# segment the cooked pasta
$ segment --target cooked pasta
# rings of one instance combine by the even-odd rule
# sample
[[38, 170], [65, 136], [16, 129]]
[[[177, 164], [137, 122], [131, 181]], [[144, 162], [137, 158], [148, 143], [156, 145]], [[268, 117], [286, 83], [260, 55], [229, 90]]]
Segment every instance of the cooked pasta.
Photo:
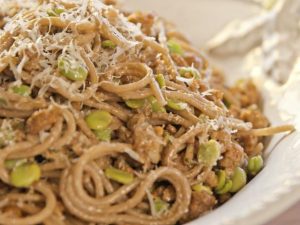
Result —
[[0, 16], [0, 225], [27, 225], [42, 224], [46, 225], [117, 224], [182, 224], [198, 217], [222, 204], [238, 191], [263, 168], [263, 137], [294, 130], [292, 125], [272, 127], [259, 108], [260, 95], [251, 80], [242, 80], [232, 87], [225, 86], [223, 77], [172, 25], [155, 15], [144, 13], [123, 11], [116, 6], [114, 1], [84, 0], [33, 0], [21, 1], [1, 0]]

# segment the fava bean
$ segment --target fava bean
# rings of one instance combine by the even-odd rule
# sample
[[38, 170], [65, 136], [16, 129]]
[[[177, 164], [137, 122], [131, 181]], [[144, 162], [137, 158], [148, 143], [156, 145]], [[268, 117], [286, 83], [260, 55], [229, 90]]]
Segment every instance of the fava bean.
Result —
[[112, 117], [110, 113], [109, 112], [98, 110], [100, 111], [96, 111], [92, 112], [85, 117], [85, 120], [89, 128], [93, 130], [101, 130], [105, 129], [109, 126], [112, 121]]
[[212, 167], [212, 166], [216, 165], [217, 161], [220, 157], [221, 153], [220, 148], [220, 144], [216, 141], [212, 139], [207, 142], [203, 144], [200, 145], [198, 152], [198, 161], [208, 167]]
[[251, 157], [248, 161], [247, 170], [250, 175], [255, 176], [262, 168], [264, 163], [263, 160], [262, 156], [258, 155], [258, 156]]
[[41, 175], [41, 170], [39, 166], [35, 163], [25, 163], [14, 167], [10, 175], [10, 181], [13, 186], [18, 187], [27, 187], [31, 186], [34, 182], [39, 180]]
[[107, 128], [108, 129], [100, 130], [95, 130], [94, 132], [98, 139], [98, 140], [102, 141], [106, 141], [107, 142], [111, 140], [111, 133], [112, 133], [111, 129]]
[[82, 66], [78, 65], [71, 65], [71, 64], [68, 60], [63, 57], [60, 57], [58, 60], [58, 67], [60, 75], [61, 75], [73, 81], [82, 81], [86, 80], [88, 73], [87, 69]]
[[168, 203], [157, 197], [155, 198], [154, 199], [154, 203], [155, 213], [156, 215], [160, 215], [164, 212], [167, 211], [170, 205]]
[[220, 189], [218, 191], [216, 188], [216, 193], [219, 194], [225, 194], [229, 192], [231, 190], [232, 186], [232, 181], [228, 179], [227, 179], [224, 186]]
[[117, 45], [110, 40], [106, 40], [102, 42], [101, 45], [103, 48], [113, 49], [116, 48]]
[[129, 99], [131, 100], [126, 100], [125, 103], [127, 106], [133, 109], [137, 109], [143, 107], [145, 103], [145, 100], [143, 99]]
[[192, 186], [192, 190], [198, 192], [204, 191], [210, 194], [213, 194], [211, 189], [207, 186], [200, 184], [196, 184]]
[[242, 168], [238, 167], [237, 167], [234, 172], [232, 178], [232, 186], [230, 190], [230, 192], [234, 193], [239, 191], [240, 189], [246, 185], [247, 181], [247, 177], [246, 173]]
[[184, 52], [180, 44], [174, 40], [173, 41], [172, 39], [168, 41], [167, 44], [168, 48], [170, 52], [171, 53], [176, 54], [183, 55]]
[[216, 172], [216, 174], [218, 178], [218, 183], [216, 188], [214, 189], [219, 190], [220, 190], [224, 187], [226, 180], [226, 174], [224, 170], [220, 170]]
[[131, 173], [121, 170], [117, 169], [113, 167], [110, 167], [106, 169], [105, 172], [106, 177], [117, 182], [124, 184], [128, 184], [132, 183], [134, 179], [134, 175]]
[[65, 13], [65, 10], [61, 8], [53, 8], [55, 9], [51, 9], [47, 10], [47, 14], [52, 17], [56, 17], [63, 13], [64, 11]]
[[166, 112], [165, 108], [159, 104], [157, 100], [154, 96], [150, 96], [149, 98], [148, 96], [148, 101], [150, 102], [152, 109], [153, 112]]
[[159, 74], [155, 77], [158, 84], [159, 84], [160, 88], [165, 88], [166, 86], [166, 84], [165, 79], [163, 74]]
[[198, 70], [193, 67], [182, 67], [179, 69], [179, 73], [182, 77], [186, 77], [188, 78], [192, 77], [198, 79], [200, 78], [200, 74]]
[[12, 87], [12, 91], [15, 93], [23, 96], [26, 97], [30, 96], [31, 92], [30, 87], [26, 85], [21, 85], [19, 86], [14, 86]]
[[168, 107], [169, 107], [174, 110], [180, 111], [186, 109], [188, 105], [187, 103], [178, 101], [176, 100], [169, 99], [168, 101], [167, 99], [167, 103]]

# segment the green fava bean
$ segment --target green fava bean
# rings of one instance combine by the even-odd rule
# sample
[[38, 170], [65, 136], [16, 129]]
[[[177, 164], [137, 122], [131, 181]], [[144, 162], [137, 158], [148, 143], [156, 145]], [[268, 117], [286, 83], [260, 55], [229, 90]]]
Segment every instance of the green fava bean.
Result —
[[184, 52], [180, 44], [174, 40], [169, 40], [167, 43], [167, 45], [169, 49], [170, 53], [179, 54], [179, 55], [183, 55]]
[[158, 84], [159, 84], [160, 88], [165, 88], [166, 86], [166, 84], [165, 79], [163, 74], [159, 74], [155, 77]]
[[239, 191], [240, 189], [246, 185], [247, 181], [247, 177], [246, 173], [242, 168], [238, 167], [237, 167], [234, 172], [233, 174], [232, 181], [232, 186], [230, 190], [230, 192], [234, 193]]
[[99, 110], [101, 111], [96, 111], [92, 112], [85, 117], [85, 120], [89, 128], [93, 130], [102, 130], [108, 127], [112, 121], [112, 117], [111, 114], [105, 111], [103, 111]]
[[23, 96], [26, 97], [30, 96], [31, 93], [30, 88], [29, 86], [25, 85], [19, 85], [21, 86], [16, 86], [12, 87], [12, 91], [15, 93]]
[[60, 8], [55, 8], [54, 11], [57, 15], [59, 15], [65, 11], [64, 9]]
[[64, 12], [65, 10], [61, 8], [53, 8], [55, 9], [51, 9], [47, 10], [47, 14], [52, 17], [54, 17], [58, 16]]
[[117, 182], [124, 184], [128, 184], [132, 183], [134, 179], [134, 175], [131, 173], [121, 170], [117, 169], [113, 167], [110, 167], [106, 169], [105, 172], [106, 177]]
[[58, 60], [58, 67], [60, 75], [61, 75], [73, 81], [82, 81], [86, 80], [88, 73], [88, 72], [84, 67], [80, 66], [74, 66], [66, 59], [62, 57], [61, 56]]
[[193, 78], [197, 78], [198, 79], [200, 78], [200, 74], [198, 70], [192, 67], [181, 67], [179, 70], [179, 72], [180, 76], [185, 77], [186, 77], [187, 74], [191, 74]]
[[219, 190], [220, 190], [224, 187], [226, 180], [226, 174], [224, 170], [219, 170], [218, 172], [217, 170], [217, 174], [216, 172], [218, 179], [218, 183], [216, 188], [214, 189]]
[[164, 212], [167, 211], [170, 205], [166, 202], [162, 200], [159, 198], [154, 198], [154, 202], [155, 214], [160, 215]]
[[262, 168], [264, 163], [263, 160], [262, 156], [258, 155], [258, 156], [251, 157], [248, 161], [247, 170], [250, 175], [255, 176]]
[[107, 48], [112, 49], [116, 48], [117, 45], [113, 42], [110, 40], [106, 40], [102, 42], [101, 45], [103, 48]]
[[145, 100], [143, 99], [129, 99], [131, 100], [126, 100], [125, 103], [127, 106], [133, 109], [137, 109], [143, 107], [145, 103]]
[[111, 140], [111, 135], [112, 131], [111, 130], [107, 128], [108, 129], [100, 130], [95, 130], [94, 132], [98, 139], [98, 140], [103, 141], [107, 141], [107, 142]]
[[182, 102], [175, 100], [171, 100], [171, 99], [167, 101], [168, 108], [169, 106], [172, 109], [179, 111], [186, 109], [188, 105], [187, 103]]
[[231, 190], [233, 183], [231, 180], [226, 180], [225, 184], [220, 190], [216, 190], [216, 193], [219, 194], [225, 194], [229, 192]]
[[192, 190], [198, 192], [204, 191], [210, 194], [212, 194], [212, 192], [210, 188], [204, 185], [200, 184], [196, 184], [192, 186]]
[[165, 108], [160, 105], [157, 100], [154, 96], [150, 96], [148, 99], [149, 103], [150, 101], [151, 107], [153, 112], [166, 112]]
[[204, 144], [201, 144], [199, 148], [198, 155], [198, 161], [206, 166], [211, 167], [215, 165], [221, 154], [220, 148], [220, 144], [216, 141], [214, 140], [210, 140]]
[[12, 171], [10, 175], [10, 181], [13, 186], [18, 187], [28, 187], [34, 183], [34, 182], [39, 180], [41, 175], [41, 170], [39, 166], [35, 163], [26, 163], [15, 167]]

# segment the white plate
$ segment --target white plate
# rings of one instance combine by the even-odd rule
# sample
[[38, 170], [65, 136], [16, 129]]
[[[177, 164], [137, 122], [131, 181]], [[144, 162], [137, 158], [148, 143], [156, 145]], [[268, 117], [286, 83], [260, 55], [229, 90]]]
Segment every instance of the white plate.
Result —
[[[288, 136], [279, 135], [271, 139], [266, 151], [266, 165], [263, 171], [229, 201], [222, 206], [202, 217], [190, 223], [192, 225], [220, 225], [227, 224], [250, 225], [257, 225], [262, 224], [274, 217], [298, 200], [300, 199], [300, 132], [295, 132]], [[240, 18], [244, 18], [258, 11], [255, 5], [249, 3], [245, 0], [155, 0], [149, 1], [145, 0], [124, 0], [123, 3], [128, 9], [132, 9], [155, 12], [177, 24], [179, 30], [185, 33], [195, 45], [199, 47], [204, 45], [206, 41], [222, 28], [225, 24], [233, 19]], [[283, 87], [279, 88], [270, 81], [265, 81], [261, 86], [264, 97], [264, 110], [273, 125], [287, 123], [281, 119], [283, 112], [290, 113], [289, 119], [300, 121], [300, 91], [298, 87], [300, 86], [300, 68], [295, 68], [294, 79]], [[239, 77], [237, 72], [233, 74], [229, 74], [231, 79]], [[279, 111], [278, 107], [278, 101], [281, 105], [286, 104]], [[238, 68], [240, 63], [234, 65]], [[273, 100], [277, 97], [277, 101]]]

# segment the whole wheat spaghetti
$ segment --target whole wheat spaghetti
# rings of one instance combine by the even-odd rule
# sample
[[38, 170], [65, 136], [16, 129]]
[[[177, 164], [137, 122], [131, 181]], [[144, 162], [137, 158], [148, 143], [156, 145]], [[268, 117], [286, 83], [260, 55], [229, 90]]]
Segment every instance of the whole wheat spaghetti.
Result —
[[293, 126], [270, 127], [269, 122], [259, 109], [260, 95], [251, 81], [244, 80], [231, 87], [225, 85], [222, 76], [172, 25], [155, 15], [138, 12], [126, 12], [112, 5], [114, 1], [103, 3], [98, 0], [35, 0], [21, 1], [2, 0], [0, 12], [0, 225], [25, 225], [42, 224], [46, 225], [121, 224], [183, 224], [222, 204], [247, 183], [262, 167], [263, 137], [293, 130]]

